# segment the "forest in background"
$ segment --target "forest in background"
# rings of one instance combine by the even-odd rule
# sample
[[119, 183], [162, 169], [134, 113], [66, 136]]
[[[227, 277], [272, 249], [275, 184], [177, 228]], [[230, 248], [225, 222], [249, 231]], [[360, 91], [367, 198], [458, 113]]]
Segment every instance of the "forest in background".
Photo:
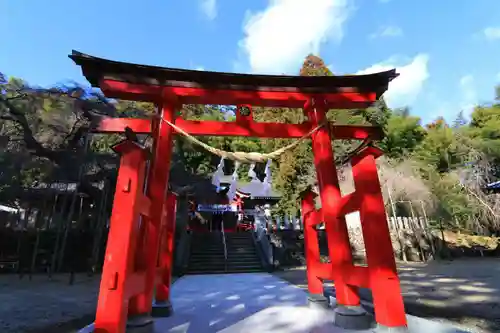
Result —
[[[385, 151], [385, 156], [378, 161], [383, 193], [389, 215], [391, 211], [388, 193], [396, 201], [410, 201], [418, 205], [424, 204], [427, 216], [433, 225], [439, 224], [448, 229], [465, 231], [486, 235], [499, 234], [500, 220], [498, 216], [499, 195], [484, 192], [485, 184], [500, 179], [500, 170], [497, 166], [500, 160], [500, 90], [497, 88], [497, 98], [489, 104], [477, 105], [467, 121], [461, 110], [456, 110], [456, 119], [450, 124], [440, 117], [425, 125], [408, 108], [390, 109], [382, 98], [372, 107], [365, 110], [330, 110], [327, 118], [340, 124], [373, 124], [384, 128], [385, 138], [376, 144]], [[91, 194], [98, 190], [95, 184], [104, 180], [113, 180], [116, 176], [118, 159], [109, 147], [123, 138], [119, 135], [88, 134], [90, 129], [101, 117], [151, 117], [155, 112], [153, 104], [106, 99], [97, 91], [74, 84], [40, 88], [19, 78], [5, 76], [0, 73], [0, 203], [24, 207], [32, 205], [30, 193], [37, 184], [55, 182], [77, 182], [81, 190]], [[316, 181], [310, 142], [305, 141], [293, 150], [285, 153], [273, 165], [273, 184], [283, 197], [278, 207], [278, 211], [297, 214], [300, 192]], [[175, 141], [171, 173], [172, 187], [179, 192], [188, 193], [201, 184], [206, 184], [218, 163], [218, 159], [178, 136]], [[242, 151], [271, 152], [288, 144], [290, 140], [276, 139], [205, 137], [201, 140], [214, 147], [230, 151]], [[234, 108], [211, 105], [185, 105], [180, 111], [180, 116], [190, 119], [208, 119], [232, 121]], [[256, 121], [298, 123], [306, 120], [301, 110], [282, 108], [253, 108]], [[299, 75], [333, 75], [320, 58], [310, 54], [305, 60]], [[359, 143], [343, 140], [334, 142], [336, 157], [340, 162]], [[346, 175], [344, 183], [348, 183], [349, 167], [338, 165], [339, 171]], [[194, 191], [199, 195], [208, 194], [208, 188]], [[245, 168], [241, 168], [241, 177], [246, 178]], [[257, 171], [263, 172], [264, 165], [258, 165]], [[233, 172], [229, 163], [226, 169], [227, 173]]]

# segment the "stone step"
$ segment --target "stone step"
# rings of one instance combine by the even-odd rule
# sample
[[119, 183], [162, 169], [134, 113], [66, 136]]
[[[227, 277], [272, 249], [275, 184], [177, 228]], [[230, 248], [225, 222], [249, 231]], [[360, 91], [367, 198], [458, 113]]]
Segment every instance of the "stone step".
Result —
[[223, 261], [196, 261], [190, 262], [188, 263], [188, 267], [197, 266], [209, 267], [224, 266], [226, 265], [226, 262], [222, 260]]
[[193, 269], [187, 271], [186, 274], [222, 274], [227, 273], [227, 270], [225, 269], [209, 269], [211, 270], [205, 269]]
[[219, 266], [223, 267], [226, 265], [225, 261], [215, 261], [211, 262], [189, 262], [188, 267], [198, 266], [202, 267], [215, 267]]
[[222, 255], [223, 257], [225, 252], [222, 250], [223, 251], [219, 251], [203, 252], [191, 252], [191, 256], [217, 256]]
[[222, 243], [216, 242], [218, 243], [213, 243], [195, 244], [190, 245], [194, 248], [218, 248], [223, 247], [223, 243]]
[[213, 251], [211, 252], [191, 252], [191, 256], [220, 256], [220, 255], [224, 256], [224, 251]]
[[195, 258], [191, 260], [191, 258], [188, 263], [189, 264], [194, 263], [198, 264], [199, 263], [223, 263], [226, 261], [224, 257], [219, 257], [215, 258]]
[[201, 254], [215, 254], [224, 253], [224, 249], [220, 249], [216, 250], [195, 250], [191, 251], [191, 254], [196, 254], [194, 255]]
[[203, 270], [191, 270], [186, 272], [186, 275], [191, 275], [198, 274], [202, 275], [209, 274], [229, 274], [242, 273], [240, 274], [247, 273], [255, 273], [262, 272], [264, 271], [260, 268], [256, 268], [248, 269], [250, 268], [240, 269], [229, 269], [229, 268], [225, 270], [213, 270], [209, 271]]
[[218, 257], [216, 258], [194, 258], [189, 260], [189, 264], [194, 263], [217, 263], [224, 262], [226, 261], [224, 257]]
[[239, 252], [228, 251], [228, 257], [236, 257], [240, 256], [245, 257], [254, 256], [258, 256], [258, 255], [255, 251]]
[[227, 261], [236, 262], [255, 261], [260, 262], [259, 257], [255, 256], [251, 257], [229, 257], [228, 256]]
[[192, 245], [191, 248], [193, 250], [199, 250], [197, 251], [204, 250], [214, 250], [223, 249], [225, 245], [221, 244], [200, 244], [198, 245]]
[[259, 272], [263, 272], [263, 269], [260, 267], [249, 268], [251, 267], [247, 268], [227, 268], [226, 272], [229, 273], [246, 273]]
[[235, 253], [254, 253], [256, 251], [255, 247], [251, 246], [253, 247], [237, 248], [231, 248], [229, 247], [227, 248], [228, 252]]
[[212, 265], [207, 266], [201, 265], [196, 265], [192, 266], [188, 266], [187, 271], [223, 271], [228, 267], [224, 265], [216, 265], [218, 266]]
[[249, 245], [253, 245], [254, 243], [254, 241], [252, 240], [235, 240], [227, 239], [226, 242], [226, 244], [236, 244]]
[[258, 262], [239, 263], [230, 263], [228, 262], [226, 266], [226, 267], [231, 268], [239, 269], [252, 268], [262, 268], [262, 265]]
[[186, 274], [217, 274], [235, 272], [235, 273], [254, 272], [262, 272], [263, 270], [255, 245], [252, 234], [236, 234], [230, 233], [226, 234], [226, 239], [227, 261], [224, 255], [224, 247], [220, 233], [212, 233], [203, 235], [199, 234], [194, 237], [191, 247], [191, 252]]
[[260, 257], [255, 254], [253, 255], [232, 255], [228, 254], [227, 259], [230, 260], [248, 260], [257, 259]]

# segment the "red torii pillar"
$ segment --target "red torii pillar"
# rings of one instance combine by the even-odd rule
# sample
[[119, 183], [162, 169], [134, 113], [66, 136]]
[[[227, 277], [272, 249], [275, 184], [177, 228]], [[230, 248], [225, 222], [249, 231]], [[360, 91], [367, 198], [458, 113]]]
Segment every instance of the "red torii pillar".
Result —
[[144, 180], [146, 171], [147, 151], [134, 142], [127, 140], [113, 147], [115, 151], [121, 155], [120, 166], [118, 174], [104, 262], [94, 326], [94, 333], [120, 333], [125, 331], [126, 324], [130, 309], [129, 301], [133, 296], [142, 292], [144, 288], [144, 271], [137, 265], [136, 254], [141, 252], [141, 245], [139, 225], [140, 215], [145, 216], [149, 215], [150, 202], [143, 192]]
[[161, 225], [162, 225], [160, 234], [161, 238], [160, 243], [160, 248], [159, 259], [162, 272], [159, 278], [159, 281], [156, 286], [156, 291], [155, 300], [152, 311], [153, 316], [169, 316], [172, 311], [172, 307], [170, 303], [170, 293], [172, 270], [174, 246], [176, 219], [177, 196], [174, 192], [169, 192], [164, 207]]
[[[314, 209], [314, 194], [309, 190], [304, 193], [302, 201], [302, 213], [304, 224], [308, 285], [310, 296], [310, 302], [323, 305], [328, 301], [324, 298], [323, 279], [334, 280], [337, 302], [335, 317], [337, 325], [349, 329], [370, 327], [370, 320], [359, 306], [358, 287], [372, 289], [375, 312], [375, 319], [380, 328], [405, 329], [407, 324], [403, 301], [385, 211], [375, 159], [383, 153], [374, 147], [367, 147], [351, 159], [355, 188], [355, 192], [345, 196], [338, 195], [335, 203], [335, 214], [330, 221], [326, 215], [324, 202], [332, 203], [328, 196], [324, 201], [324, 193], [320, 193], [322, 205], [320, 210]], [[368, 267], [354, 266], [352, 258], [348, 236], [344, 240], [343, 228], [347, 232], [345, 215], [359, 210]], [[317, 231], [316, 226], [325, 221], [331, 263], [321, 263]], [[344, 253], [332, 255], [332, 246], [335, 254], [337, 248], [344, 249]], [[339, 231], [332, 232], [333, 227], [327, 223], [333, 224]], [[320, 188], [325, 185], [318, 181]], [[325, 180], [318, 175], [318, 179]]]
[[[172, 152], [173, 128], [163, 121], [157, 119], [152, 122], [152, 130], [154, 141], [152, 158], [149, 170], [146, 192], [151, 201], [150, 216], [145, 224], [146, 231], [145, 264], [146, 272], [145, 281], [146, 285], [144, 291], [138, 295], [133, 300], [133, 306], [130, 314], [143, 316], [151, 313], [152, 309], [152, 301], [157, 270], [157, 261], [160, 243], [161, 223], [164, 210], [164, 204], [167, 199], [167, 194], [170, 170], [170, 163]], [[176, 103], [166, 100], [162, 104], [158, 104], [158, 112], [162, 118], [171, 122], [175, 122], [175, 117]], [[168, 304], [168, 300], [164, 300], [165, 308], [167, 315], [171, 307]]]
[[[121, 159], [106, 250], [95, 322], [94, 327], [96, 333], [120, 333], [125, 331], [125, 326], [138, 327], [150, 325], [152, 321], [150, 314], [157, 316], [169, 316], [172, 310], [169, 299], [172, 268], [172, 259], [175, 225], [176, 194], [167, 193], [172, 145], [172, 128], [164, 122], [158, 122], [154, 125], [155, 141], [153, 147], [154, 153], [149, 167], [146, 194], [144, 190], [147, 160], [149, 156], [147, 150], [134, 142], [127, 140], [113, 148], [122, 155]], [[161, 108], [163, 118], [173, 122], [174, 104], [165, 103]], [[152, 302], [155, 285], [157, 289], [154, 309], [152, 309]]]
[[355, 188], [359, 195], [359, 210], [368, 267], [368, 283], [372, 292], [376, 321], [380, 326], [392, 328], [407, 326], [406, 316], [404, 306], [391, 238], [379, 179], [375, 159], [383, 154], [380, 150], [372, 147], [368, 147], [358, 155], [353, 157], [351, 162]]
[[[322, 127], [317, 132], [312, 135], [312, 146], [321, 199], [323, 219], [327, 233], [328, 246], [330, 259], [332, 263], [333, 275], [335, 278], [336, 292], [338, 303], [347, 306], [359, 306], [360, 302], [357, 287], [346, 284], [341, 274], [339, 274], [339, 268], [348, 264], [352, 263], [352, 258], [347, 227], [345, 221], [345, 217], [340, 215], [340, 202], [341, 196], [339, 182], [334, 160], [334, 156], [332, 146], [332, 138], [328, 127]], [[325, 100], [320, 100], [312, 99], [310, 103], [306, 104], [305, 109], [309, 118], [314, 125], [318, 125], [326, 121], [326, 114], [328, 110]]]

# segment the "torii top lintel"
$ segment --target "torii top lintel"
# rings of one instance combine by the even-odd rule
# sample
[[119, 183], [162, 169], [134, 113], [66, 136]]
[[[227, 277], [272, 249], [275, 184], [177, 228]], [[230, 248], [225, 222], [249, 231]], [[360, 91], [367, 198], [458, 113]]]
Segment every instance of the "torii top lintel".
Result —
[[190, 70], [141, 65], [103, 59], [74, 51], [69, 56], [77, 65], [81, 66], [83, 74], [93, 87], [99, 87], [109, 97], [133, 100], [157, 102], [171, 98], [183, 103], [200, 104], [246, 104], [264, 106], [303, 107], [305, 102], [313, 98], [323, 98], [330, 108], [358, 108], [367, 107], [375, 101], [387, 90], [389, 82], [398, 76], [395, 69], [383, 72], [365, 75], [327, 76], [296, 76], [239, 74]]

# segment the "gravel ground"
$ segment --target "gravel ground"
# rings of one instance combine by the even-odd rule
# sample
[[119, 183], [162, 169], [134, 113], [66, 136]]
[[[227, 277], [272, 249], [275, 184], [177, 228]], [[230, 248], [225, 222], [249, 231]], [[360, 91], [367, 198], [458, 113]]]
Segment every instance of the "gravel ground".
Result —
[[[20, 281], [17, 275], [0, 275], [0, 333], [73, 333], [94, 321], [100, 281], [100, 276], [98, 275], [89, 278], [86, 274], [77, 275], [73, 285], [68, 284], [69, 275], [57, 275], [50, 280], [46, 275], [34, 276], [30, 282], [26, 276]], [[176, 278], [172, 277], [174, 283]]]
[[15, 275], [0, 275], [0, 333], [47, 333], [72, 332], [74, 327], [82, 327], [93, 321], [95, 311], [100, 275], [90, 278], [85, 275], [77, 276], [74, 285], [68, 285], [68, 274], [55, 276], [51, 281], [46, 275], [33, 276], [32, 282], [26, 276], [21, 280]]
[[[476, 258], [443, 262], [437, 261], [426, 263], [416, 263], [398, 264], [398, 268], [405, 305], [407, 313], [417, 316], [451, 323], [460, 328], [479, 333], [486, 332], [500, 332], [500, 259]], [[276, 275], [307, 290], [307, 282], [304, 267], [277, 272]], [[359, 297], [368, 302], [372, 301], [370, 290], [362, 289]], [[330, 281], [326, 285], [333, 285]]]

